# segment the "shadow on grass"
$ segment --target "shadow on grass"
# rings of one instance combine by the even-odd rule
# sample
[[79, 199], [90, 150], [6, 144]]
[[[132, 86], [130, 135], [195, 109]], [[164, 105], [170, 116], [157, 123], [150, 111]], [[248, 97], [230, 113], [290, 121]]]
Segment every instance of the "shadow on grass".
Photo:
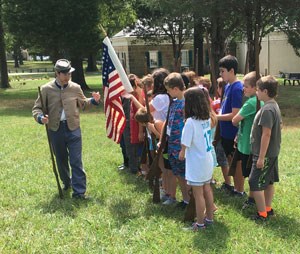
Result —
[[65, 198], [61, 199], [58, 194], [54, 195], [50, 201], [48, 202], [44, 202], [37, 205], [38, 209], [42, 211], [45, 214], [49, 214], [60, 213], [64, 216], [73, 218], [77, 217], [77, 214], [80, 208], [86, 208], [89, 204], [96, 203], [102, 205], [103, 205], [103, 201], [102, 199], [94, 198], [91, 197], [90, 199], [84, 200], [77, 199], [71, 198], [71, 194], [70, 192], [66, 192], [64, 193], [64, 197]]
[[175, 219], [178, 221], [182, 221], [184, 217], [184, 210], [178, 207], [176, 207], [176, 204], [172, 205], [162, 205], [162, 203], [153, 203], [153, 196], [152, 192], [149, 187], [148, 182], [144, 180], [142, 176], [138, 177], [132, 174], [127, 170], [123, 170], [118, 174], [121, 176], [122, 182], [123, 182], [127, 185], [131, 185], [134, 187], [132, 191], [139, 193], [143, 193], [147, 195], [146, 202], [142, 204], [144, 210], [143, 211], [143, 216], [147, 218], [153, 217], [153, 215], [158, 216], [162, 216], [168, 219]]
[[[294, 218], [289, 217], [283, 214], [278, 214], [275, 210], [275, 216], [270, 217], [266, 222], [261, 223], [257, 223], [253, 221], [254, 226], [260, 226], [264, 227], [268, 230], [272, 230], [272, 234], [276, 234], [280, 238], [287, 239], [290, 237], [294, 238], [296, 237], [300, 238], [300, 223]], [[232, 197], [224, 193], [214, 189], [215, 196], [215, 200], [229, 207], [234, 209], [242, 215], [246, 219], [251, 220], [250, 217], [256, 213], [256, 207], [254, 206], [245, 210], [242, 210], [242, 206], [246, 198], [242, 198]]]
[[133, 211], [132, 206], [132, 201], [130, 198], [122, 199], [122, 197], [118, 197], [120, 198], [114, 200], [113, 204], [110, 205], [109, 208], [110, 213], [113, 215], [112, 217], [116, 223], [121, 224], [125, 224], [130, 221], [139, 217], [139, 212], [137, 211]]
[[214, 252], [221, 253], [226, 252], [227, 248], [227, 244], [226, 243], [229, 238], [230, 238], [230, 234], [228, 229], [225, 225], [225, 224], [218, 222], [214, 222], [214, 225], [212, 225], [208, 227], [204, 230], [197, 232], [195, 232], [193, 237], [195, 252], [199, 251], [197, 252], [201, 253], [204, 249], [206, 254], [207, 253], [216, 253]]
[[[145, 193], [150, 191], [148, 185], [147, 181], [143, 180], [143, 178], [142, 176], [138, 176], [130, 172], [129, 169], [119, 170], [119, 174], [122, 180], [122, 182], [126, 183], [126, 185], [133, 185], [134, 187], [134, 191], [139, 192]], [[117, 168], [117, 164], [115, 167]]]

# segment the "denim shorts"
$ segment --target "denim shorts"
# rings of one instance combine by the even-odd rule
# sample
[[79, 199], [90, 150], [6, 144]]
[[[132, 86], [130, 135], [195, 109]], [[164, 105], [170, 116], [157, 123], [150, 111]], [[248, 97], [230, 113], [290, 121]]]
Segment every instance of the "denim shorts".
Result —
[[199, 182], [187, 181], [187, 185], [194, 186], [204, 186], [206, 184], [210, 184], [210, 181], [212, 180], [210, 180], [203, 182]]

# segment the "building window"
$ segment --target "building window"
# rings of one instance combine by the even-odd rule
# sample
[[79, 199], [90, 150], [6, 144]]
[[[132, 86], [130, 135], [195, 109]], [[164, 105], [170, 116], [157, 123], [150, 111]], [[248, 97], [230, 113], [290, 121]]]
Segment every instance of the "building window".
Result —
[[127, 65], [126, 67], [126, 53], [124, 52], [116, 52], [117, 55], [124, 69], [126, 69]]
[[189, 66], [189, 61], [190, 63], [189, 58], [189, 51], [187, 50], [181, 50], [181, 66], [185, 67]]
[[124, 69], [126, 69], [127, 68], [126, 63], [126, 53], [124, 52], [122, 52], [120, 61], [121, 61], [122, 64]]
[[150, 66], [148, 67], [153, 68], [157, 68], [159, 66], [158, 63], [158, 51], [149, 51], [149, 58]]

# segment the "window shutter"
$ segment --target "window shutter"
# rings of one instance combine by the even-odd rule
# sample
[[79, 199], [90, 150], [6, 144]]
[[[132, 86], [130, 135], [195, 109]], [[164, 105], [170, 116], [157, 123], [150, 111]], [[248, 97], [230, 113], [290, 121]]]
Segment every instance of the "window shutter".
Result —
[[188, 54], [189, 52], [189, 67], [193, 66], [193, 50], [189, 50]]
[[150, 66], [150, 55], [148, 50], [146, 53], [145, 51], [145, 56], [147, 64], [148, 69]]
[[161, 67], [162, 67], [162, 54], [159, 50], [158, 52], [158, 66]]

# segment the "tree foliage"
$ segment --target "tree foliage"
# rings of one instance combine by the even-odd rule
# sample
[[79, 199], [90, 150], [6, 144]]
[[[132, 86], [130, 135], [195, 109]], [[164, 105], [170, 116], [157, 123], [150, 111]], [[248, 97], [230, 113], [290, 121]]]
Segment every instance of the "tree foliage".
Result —
[[189, 1], [173, 0], [175, 1], [161, 0], [140, 0], [136, 6], [138, 17], [138, 21], [133, 28], [136, 35], [147, 43], [154, 44], [160, 43], [163, 41], [168, 41], [172, 43], [174, 63], [174, 71], [180, 71], [181, 61], [181, 51], [186, 41], [192, 38], [193, 23], [191, 23], [192, 17], [189, 7]]
[[[288, 41], [292, 46], [296, 54], [296, 55], [300, 57], [300, 10], [299, 8], [300, 4], [300, 0], [293, 1], [289, 0], [286, 0], [282, 5], [281, 20], [282, 20], [280, 28], [287, 36], [288, 37]], [[286, 6], [290, 6], [287, 9]]]
[[42, 1], [36, 0], [7, 0], [6, 17], [10, 32], [19, 38], [23, 38], [23, 41], [26, 46], [34, 46], [49, 54], [53, 60], [60, 58], [69, 58], [76, 69], [73, 76], [73, 80], [81, 84], [83, 88], [87, 88], [84, 78], [82, 64], [82, 58], [88, 55], [89, 52], [97, 52], [101, 46], [100, 33], [98, 27], [100, 18], [99, 13], [100, 0], [87, 0], [83, 2], [79, 0], [67, 0], [63, 1], [55, 0]]

